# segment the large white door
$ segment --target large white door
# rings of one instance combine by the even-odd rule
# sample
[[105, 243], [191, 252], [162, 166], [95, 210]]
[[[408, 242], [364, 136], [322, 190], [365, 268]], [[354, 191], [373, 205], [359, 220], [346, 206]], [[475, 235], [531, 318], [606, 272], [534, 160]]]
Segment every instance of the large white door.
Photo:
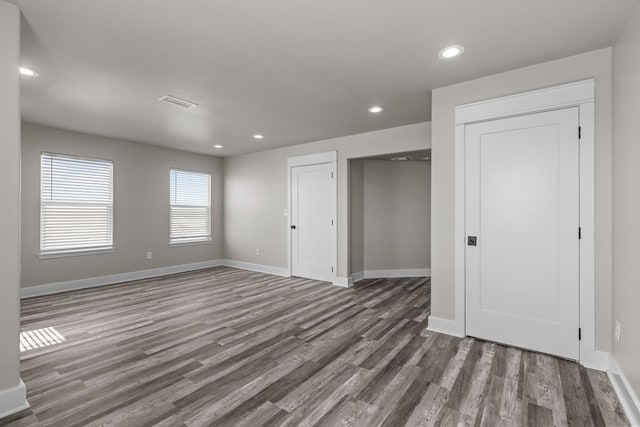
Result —
[[291, 243], [292, 275], [326, 281], [333, 281], [335, 266], [335, 250], [334, 245], [335, 229], [335, 206], [336, 200], [334, 176], [335, 172], [333, 162], [315, 165], [291, 167]]
[[466, 270], [466, 329], [468, 335], [578, 360], [579, 296], [579, 161], [578, 108], [559, 110], [473, 124], [465, 126]]

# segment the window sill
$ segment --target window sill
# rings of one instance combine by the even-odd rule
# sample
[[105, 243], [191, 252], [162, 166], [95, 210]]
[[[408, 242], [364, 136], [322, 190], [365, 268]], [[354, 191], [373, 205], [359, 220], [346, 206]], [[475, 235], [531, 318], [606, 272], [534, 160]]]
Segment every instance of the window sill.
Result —
[[169, 242], [169, 247], [179, 247], [183, 246], [202, 245], [208, 245], [213, 243], [213, 239], [209, 238], [205, 240], [199, 239], [200, 240], [180, 241]]
[[115, 252], [115, 247], [108, 248], [91, 249], [77, 250], [62, 251], [50, 252], [42, 252], [38, 254], [38, 259], [50, 259], [72, 257], [90, 255], [106, 254]]

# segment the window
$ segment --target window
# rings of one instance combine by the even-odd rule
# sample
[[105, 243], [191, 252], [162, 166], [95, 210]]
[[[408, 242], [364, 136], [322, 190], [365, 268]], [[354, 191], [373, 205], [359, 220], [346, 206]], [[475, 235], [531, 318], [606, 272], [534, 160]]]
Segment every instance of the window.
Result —
[[204, 173], [171, 169], [170, 174], [170, 243], [174, 244], [200, 242], [207, 242], [211, 240], [211, 218], [210, 185], [211, 177], [209, 173]]
[[74, 157], [63, 155], [44, 153], [41, 156], [41, 210], [40, 249], [42, 255], [64, 253], [105, 250], [113, 248], [113, 204], [112, 187], [113, 165], [110, 161]]

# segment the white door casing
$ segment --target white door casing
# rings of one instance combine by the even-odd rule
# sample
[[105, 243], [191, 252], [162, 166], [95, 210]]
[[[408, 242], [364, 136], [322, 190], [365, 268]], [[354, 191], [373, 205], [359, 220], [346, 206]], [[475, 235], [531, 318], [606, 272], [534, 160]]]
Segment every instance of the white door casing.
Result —
[[465, 177], [466, 235], [476, 237], [475, 245], [466, 245], [466, 330], [468, 335], [578, 360], [579, 353], [578, 331], [579, 325], [579, 166], [578, 107], [569, 108], [467, 125], [465, 129]]
[[429, 329], [435, 331], [461, 337], [466, 336], [466, 291], [465, 176], [465, 127], [470, 124], [485, 121], [570, 107], [578, 107], [581, 132], [579, 160], [580, 168], [580, 223], [582, 231], [582, 238], [579, 242], [580, 248], [580, 323], [581, 333], [579, 363], [592, 369], [607, 370], [609, 365], [607, 352], [596, 350], [595, 337], [595, 287], [594, 194], [595, 190], [594, 179], [595, 105], [595, 81], [590, 79], [552, 87], [472, 103], [455, 107], [454, 182], [454, 309], [452, 318], [429, 317]]
[[336, 251], [337, 247], [336, 200], [337, 196], [335, 151], [293, 158], [289, 158], [289, 211], [290, 275], [332, 282], [336, 278], [337, 258]]

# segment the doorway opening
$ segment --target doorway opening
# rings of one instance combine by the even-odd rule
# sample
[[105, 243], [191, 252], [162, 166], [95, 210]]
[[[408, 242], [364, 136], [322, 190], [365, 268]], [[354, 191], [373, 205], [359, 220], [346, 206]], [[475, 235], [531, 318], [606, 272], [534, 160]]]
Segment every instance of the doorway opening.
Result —
[[431, 150], [426, 149], [418, 151], [394, 153], [353, 159], [349, 159], [349, 199], [350, 241], [349, 274], [353, 283], [365, 278], [430, 277], [431, 239]]

